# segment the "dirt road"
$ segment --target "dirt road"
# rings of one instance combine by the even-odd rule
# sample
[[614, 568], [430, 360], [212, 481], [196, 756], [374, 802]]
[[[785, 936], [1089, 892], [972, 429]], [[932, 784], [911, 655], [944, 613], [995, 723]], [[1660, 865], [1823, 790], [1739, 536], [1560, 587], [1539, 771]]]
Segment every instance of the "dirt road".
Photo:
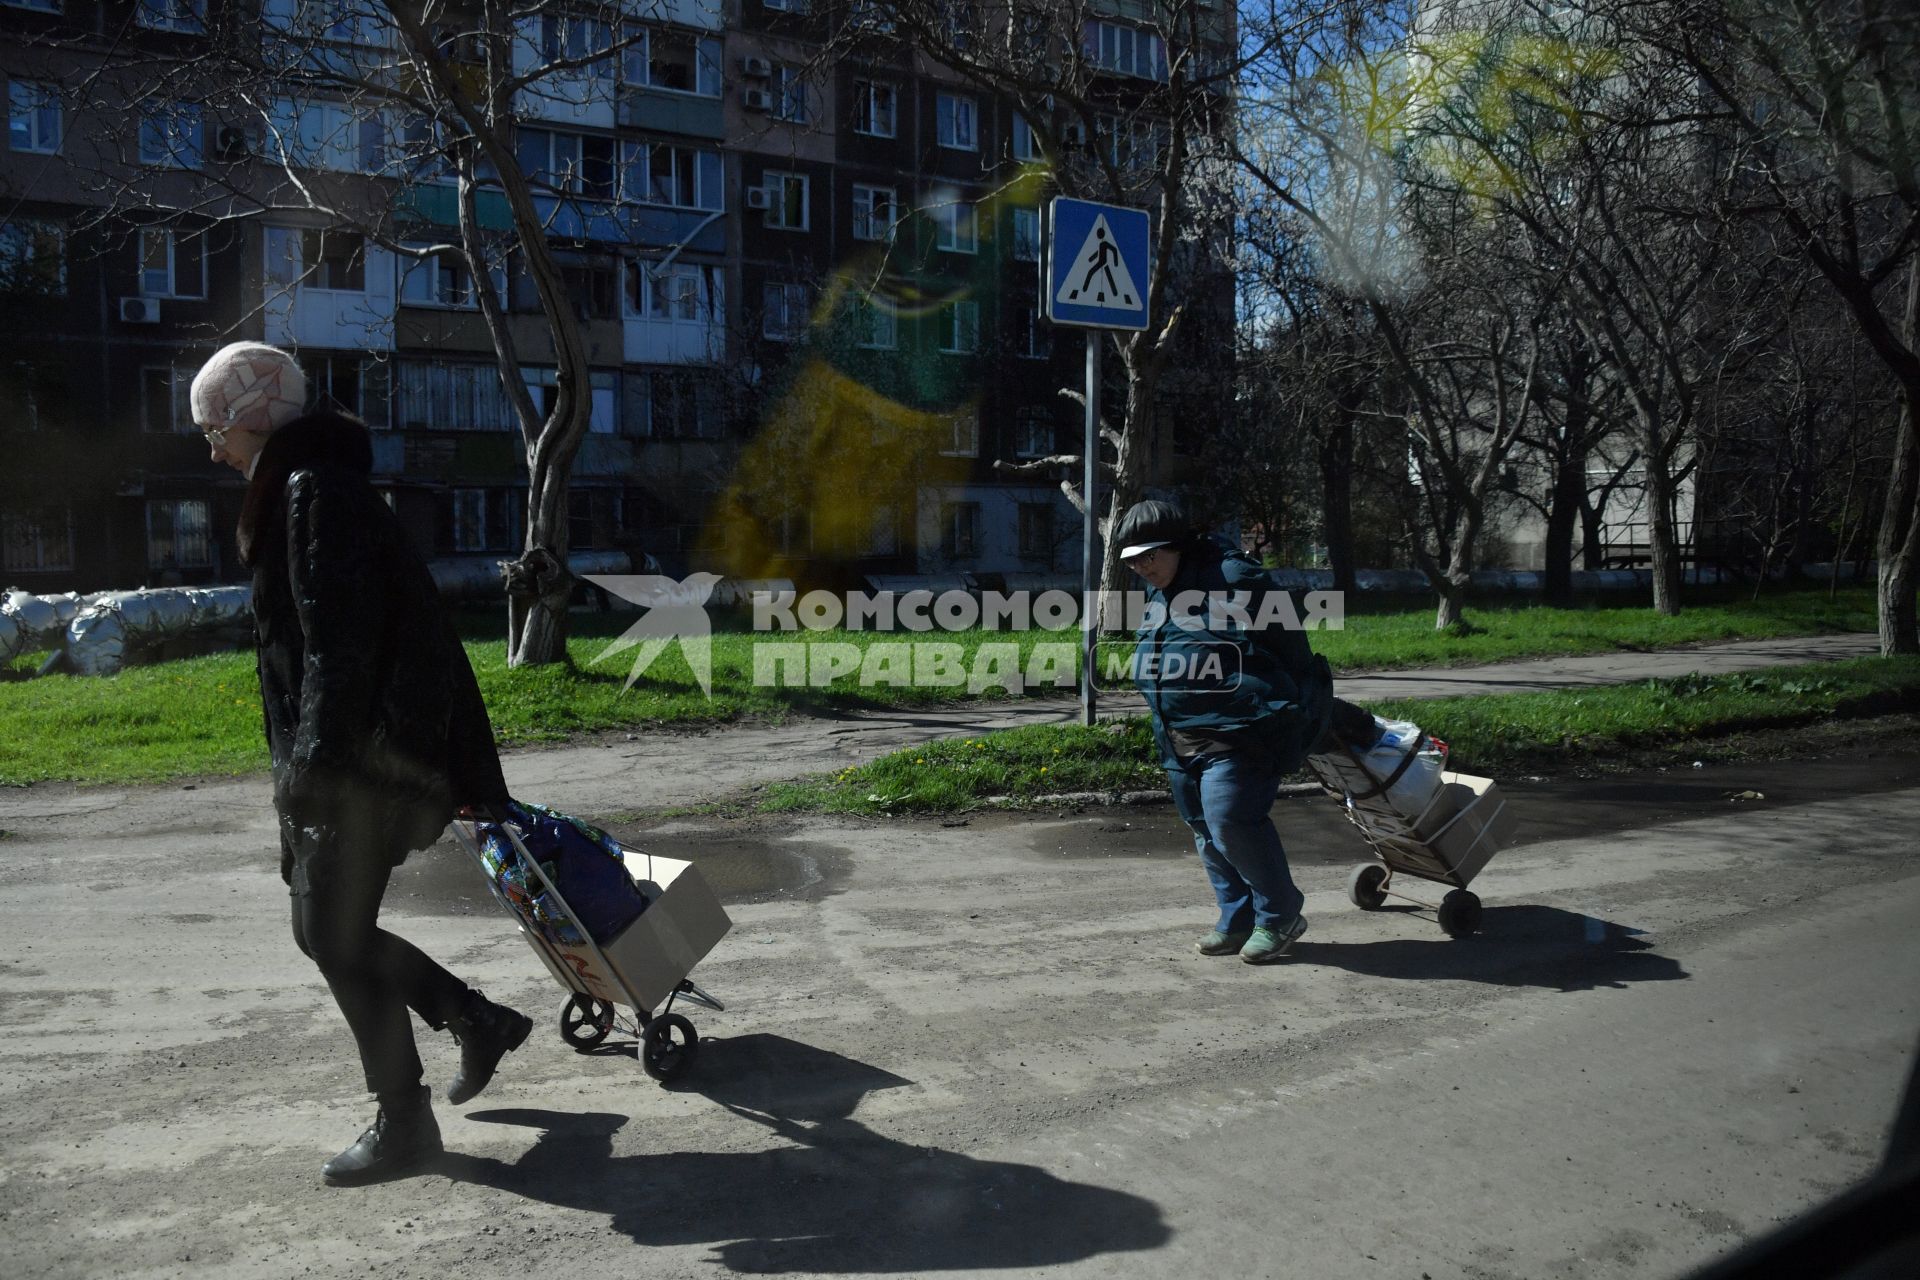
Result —
[[[737, 927], [697, 976], [729, 1009], [692, 1012], [707, 1040], [684, 1088], [659, 1089], [626, 1052], [575, 1055], [552, 1032], [562, 997], [448, 849], [417, 856], [395, 886], [388, 921], [489, 991], [540, 1014], [542, 1028], [479, 1101], [439, 1111], [451, 1154], [431, 1174], [370, 1191], [325, 1189], [316, 1166], [357, 1132], [368, 1111], [337, 1013], [287, 935], [257, 787], [14, 794], [0, 813], [0, 907], [8, 926], [0, 977], [0, 1231], [10, 1277], [432, 1276], [802, 1274], [1494, 1278], [1673, 1276], [1862, 1174], [1873, 1163], [1920, 1026], [1919, 756], [1884, 756], [1513, 787], [1531, 842], [1502, 854], [1477, 883], [1487, 903], [1485, 936], [1454, 943], [1414, 912], [1360, 913], [1341, 893], [1356, 844], [1328, 804], [1286, 800], [1279, 809], [1313, 924], [1290, 964], [1260, 969], [1190, 951], [1209, 914], [1198, 865], [1163, 810], [925, 823], [655, 825], [625, 833], [662, 851], [689, 851], [724, 885]], [[443, 1084], [456, 1058], [449, 1039], [422, 1037], [431, 1079]]]

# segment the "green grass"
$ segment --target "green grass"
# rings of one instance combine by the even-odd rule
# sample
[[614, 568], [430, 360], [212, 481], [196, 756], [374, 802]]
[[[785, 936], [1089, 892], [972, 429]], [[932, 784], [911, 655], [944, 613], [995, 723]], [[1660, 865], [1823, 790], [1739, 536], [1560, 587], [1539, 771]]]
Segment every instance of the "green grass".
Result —
[[[761, 687], [752, 678], [756, 640], [848, 641], [863, 646], [900, 639], [933, 639], [958, 644], [966, 666], [983, 642], [1019, 642], [1024, 657], [1037, 641], [1076, 641], [1075, 633], [825, 633], [764, 637], [731, 630], [714, 635], [713, 696], [704, 698], [677, 647], [661, 655], [632, 690], [623, 689], [632, 652], [592, 663], [634, 615], [574, 615], [573, 666], [508, 670], [501, 613], [474, 611], [456, 617], [502, 745], [557, 741], [598, 731], [698, 724], [849, 708], [928, 706], [968, 697], [966, 688], [861, 687], [855, 676], [844, 676], [823, 687]], [[137, 667], [108, 678], [30, 677], [44, 655], [20, 655], [0, 670], [0, 785], [48, 780], [105, 783], [253, 772], [266, 767], [252, 655], [238, 652]], [[1828, 602], [1824, 591], [1786, 592], [1750, 602], [1703, 603], [1670, 620], [1644, 607], [1472, 609], [1473, 633], [1437, 635], [1427, 607], [1354, 614], [1347, 630], [1314, 632], [1314, 646], [1343, 671], [1480, 663], [1527, 656], [1642, 650], [1724, 640], [1874, 629], [1872, 591], [1857, 587]]]
[[[1830, 718], [1881, 714], [1920, 707], [1920, 657], [1872, 658], [1715, 677], [1693, 676], [1584, 690], [1382, 702], [1370, 708], [1380, 715], [1413, 720], [1449, 744], [1457, 767], [1497, 773], [1503, 766], [1543, 767], [1747, 730], [1793, 726]], [[1051, 794], [1079, 791], [1117, 792], [1166, 786], [1145, 721], [1136, 716], [1087, 727], [1076, 725], [1031, 726], [897, 752], [837, 774], [767, 787], [759, 807], [778, 812], [932, 813], [969, 809], [999, 796], [1018, 803]]]
[[1432, 607], [1351, 615], [1344, 631], [1314, 631], [1311, 643], [1340, 672], [1492, 663], [1518, 658], [1643, 651], [1719, 642], [1877, 630], [1873, 590], [1866, 588], [1847, 588], [1830, 603], [1824, 590], [1803, 590], [1763, 596], [1757, 601], [1734, 599], [1688, 605], [1677, 617], [1663, 617], [1644, 605], [1556, 609], [1524, 606], [1467, 607], [1468, 630], [1463, 634], [1435, 632]]
[[1708, 677], [1697, 675], [1580, 690], [1382, 702], [1370, 708], [1380, 715], [1411, 719], [1450, 745], [1453, 761], [1471, 770], [1609, 755], [1742, 731], [1796, 726], [1831, 718], [1847, 718], [1914, 710], [1920, 703], [1920, 656], [1898, 656], [1773, 668], [1762, 672]]

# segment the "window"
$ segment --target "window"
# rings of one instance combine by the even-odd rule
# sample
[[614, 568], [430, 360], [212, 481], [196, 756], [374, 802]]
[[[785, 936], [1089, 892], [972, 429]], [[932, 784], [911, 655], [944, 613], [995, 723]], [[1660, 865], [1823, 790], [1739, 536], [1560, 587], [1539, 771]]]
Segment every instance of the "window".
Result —
[[208, 504], [203, 500], [179, 500], [149, 499], [146, 504], [148, 566], [150, 570], [198, 569], [212, 567], [212, 540]]
[[64, 296], [66, 292], [64, 228], [57, 223], [34, 219], [17, 219], [0, 224], [0, 292], [46, 296]]
[[853, 188], [853, 210], [852, 235], [857, 241], [891, 242], [897, 217], [896, 194], [894, 188], [855, 184]]
[[2, 0], [6, 6], [41, 12], [58, 14], [62, 11], [61, 0]]
[[152, 29], [188, 33], [201, 33], [205, 28], [206, 0], [139, 0], [135, 16], [139, 25]]
[[977, 350], [979, 330], [978, 303], [973, 301], [958, 301], [948, 307], [942, 317], [942, 351], [951, 354], [968, 354]]
[[941, 92], [936, 97], [936, 123], [938, 144], [946, 148], [973, 151], [978, 149], [977, 108], [975, 100], [968, 96]]
[[1167, 74], [1164, 43], [1158, 35], [1114, 22], [1089, 20], [1083, 30], [1083, 48], [1086, 58], [1102, 69], [1145, 79], [1165, 81]]
[[[268, 28], [293, 36], [381, 48], [390, 43], [391, 31], [382, 7], [360, 0], [264, 0], [260, 15]], [[440, 43], [443, 52], [455, 56], [455, 40], [443, 39]]]
[[535, 185], [556, 193], [579, 195], [594, 199], [612, 200], [616, 195], [615, 142], [612, 138], [559, 132], [540, 129], [523, 128], [519, 130], [516, 153], [523, 171]]
[[[560, 258], [559, 265], [567, 296], [573, 302], [578, 316], [583, 320], [612, 320], [620, 316], [619, 281], [614, 264], [600, 259], [570, 259]], [[531, 278], [523, 276], [527, 291], [532, 292]], [[538, 309], [537, 293], [529, 310]]]
[[1038, 209], [1016, 208], [1012, 212], [1012, 257], [1015, 261], [1038, 262], [1040, 254], [1040, 217]]
[[166, 229], [143, 229], [139, 236], [140, 262], [140, 292], [143, 296], [165, 298], [204, 298], [207, 293], [204, 256], [204, 241], [199, 234]]
[[74, 569], [72, 507], [64, 505], [0, 514], [0, 569], [10, 573], [49, 572]]
[[619, 494], [616, 490], [601, 488], [588, 489], [575, 486], [568, 490], [569, 548], [585, 550], [603, 546], [613, 529], [615, 504]]
[[383, 171], [387, 158], [385, 118], [374, 112], [360, 113], [347, 104], [323, 101], [296, 102], [287, 98], [274, 101], [270, 116], [270, 148], [284, 163], [307, 168], [374, 174]]
[[800, 68], [778, 63], [773, 69], [771, 84], [773, 102], [772, 113], [775, 118], [790, 123], [803, 125], [809, 122], [808, 91]]
[[724, 209], [724, 186], [722, 160], [718, 152], [661, 143], [622, 143], [622, 198], [632, 201], [664, 206], [717, 211]]
[[1038, 307], [1027, 306], [1015, 309], [1013, 315], [1015, 328], [1014, 349], [1018, 357], [1030, 359], [1047, 359], [1052, 355], [1051, 330], [1044, 322]]
[[1015, 447], [1017, 457], [1030, 458], [1050, 456], [1055, 451], [1056, 441], [1054, 421], [1046, 409], [1035, 407], [1024, 407], [1017, 412]]
[[474, 552], [517, 549], [521, 543], [520, 527], [526, 499], [521, 491], [509, 488], [460, 488], [452, 490], [452, 549], [457, 552]]
[[1013, 118], [1012, 131], [1012, 153], [1015, 159], [1024, 162], [1043, 162], [1045, 157], [1036, 134], [1025, 118], [1015, 113]]
[[300, 363], [308, 378], [310, 400], [316, 406], [330, 406], [359, 417], [371, 427], [384, 428], [390, 426], [387, 380], [388, 365], [354, 354], [328, 353], [308, 353], [301, 356]]
[[865, 349], [891, 350], [897, 348], [897, 313], [893, 301], [869, 294], [864, 300], [856, 302], [858, 310], [857, 321], [861, 326], [858, 344]]
[[491, 362], [451, 363], [401, 359], [395, 367], [397, 388], [395, 421], [404, 428], [464, 431], [517, 431], [520, 425], [502, 384], [498, 366]]
[[[594, 371], [589, 374], [590, 411], [588, 431], [599, 434], [614, 434], [618, 428], [618, 374], [610, 371]], [[522, 376], [541, 416], [551, 413], [557, 392], [557, 370], [550, 368], [522, 368]]]
[[763, 6], [769, 10], [798, 14], [804, 14], [810, 11], [810, 0], [762, 0]]
[[721, 42], [718, 38], [653, 27], [628, 26], [627, 35], [631, 42], [622, 53], [622, 76], [627, 83], [667, 91], [717, 97], [722, 93]]
[[196, 104], [175, 103], [154, 109], [142, 115], [138, 132], [138, 156], [141, 163], [165, 167], [196, 169], [203, 163], [204, 147], [201, 108]]
[[942, 552], [948, 559], [970, 559], [976, 555], [979, 538], [980, 504], [976, 502], [943, 503], [942, 510]]
[[61, 106], [54, 86], [37, 81], [13, 80], [9, 86], [9, 144], [11, 151], [23, 153], [56, 154], [60, 150], [62, 129]]
[[365, 238], [357, 233], [333, 231], [306, 230], [301, 232], [300, 259], [305, 271], [303, 283], [308, 289], [348, 292], [365, 292]]
[[677, 262], [663, 269], [643, 260], [628, 262], [623, 312], [630, 318], [677, 321], [717, 322], [723, 318], [720, 313], [721, 279], [719, 266]]
[[148, 366], [141, 370], [142, 425], [145, 432], [157, 434], [192, 434], [198, 430], [193, 421], [189, 395], [190, 385], [196, 371], [193, 367]]
[[874, 137], [893, 138], [897, 132], [897, 89], [892, 83], [868, 80], [855, 80], [853, 84], [853, 128], [856, 133]]
[[717, 438], [719, 416], [696, 375], [684, 370], [663, 370], [630, 375], [635, 380], [641, 420], [637, 425], [639, 434], [657, 438]]
[[765, 225], [771, 228], [804, 231], [809, 229], [808, 191], [809, 181], [806, 175], [769, 171], [763, 176], [768, 198]]
[[945, 431], [947, 438], [941, 442], [940, 453], [944, 456], [977, 456], [979, 451], [979, 422], [976, 414], [963, 414], [947, 420]]
[[1146, 119], [1129, 119], [1103, 114], [1096, 117], [1097, 150], [1118, 167], [1133, 170], [1157, 168], [1167, 129], [1164, 123]]
[[805, 284], [769, 282], [763, 286], [763, 304], [762, 337], [775, 341], [795, 341], [804, 334], [809, 318], [809, 290]]
[[408, 305], [474, 309], [478, 304], [472, 276], [464, 259], [456, 254], [448, 253], [408, 262], [405, 267], [401, 285], [401, 301]]
[[[613, 42], [611, 28], [607, 22], [593, 17], [561, 11], [544, 13], [538, 19], [538, 33], [541, 56], [547, 62], [590, 59], [608, 53]], [[577, 74], [604, 74], [607, 69], [603, 63], [590, 63], [575, 70]]]
[[891, 33], [895, 28], [895, 22], [878, 0], [853, 0], [849, 13], [849, 26], [857, 30], [873, 33]]
[[971, 254], [977, 252], [977, 215], [975, 207], [967, 202], [956, 200], [934, 206], [931, 212], [936, 228], [936, 247], [944, 251]]
[[1050, 503], [1022, 502], [1018, 504], [1018, 553], [1022, 558], [1052, 560], [1054, 549], [1054, 509]]

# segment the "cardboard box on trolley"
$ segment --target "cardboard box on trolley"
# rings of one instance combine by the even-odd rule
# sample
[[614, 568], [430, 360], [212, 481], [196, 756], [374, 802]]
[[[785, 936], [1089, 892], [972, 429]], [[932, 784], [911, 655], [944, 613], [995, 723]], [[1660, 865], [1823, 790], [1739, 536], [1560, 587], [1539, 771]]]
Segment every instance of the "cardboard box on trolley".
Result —
[[1443, 771], [1439, 789], [1414, 826], [1416, 834], [1442, 868], [1463, 884], [1471, 880], [1497, 852], [1511, 840], [1517, 827], [1514, 816], [1493, 779]]
[[[628, 871], [651, 902], [633, 922], [599, 949], [615, 973], [603, 972], [588, 946], [551, 944], [552, 956], [541, 945], [534, 948], [563, 987], [584, 986], [596, 999], [627, 1006], [636, 998], [648, 1013], [658, 1008], [675, 987], [729, 930], [732, 923], [704, 877], [691, 862], [629, 850], [624, 859]], [[563, 972], [556, 964], [556, 959], [567, 967]]]

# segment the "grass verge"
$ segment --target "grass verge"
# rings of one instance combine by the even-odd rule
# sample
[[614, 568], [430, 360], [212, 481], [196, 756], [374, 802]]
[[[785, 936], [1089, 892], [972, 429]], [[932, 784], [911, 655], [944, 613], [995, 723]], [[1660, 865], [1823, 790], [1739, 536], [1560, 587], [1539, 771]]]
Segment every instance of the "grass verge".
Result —
[[[1036, 643], [1075, 643], [1075, 633], [886, 633], [833, 631], [786, 636], [720, 631], [713, 638], [711, 697], [703, 693], [677, 646], [660, 654], [632, 690], [625, 687], [630, 652], [595, 661], [635, 615], [575, 615], [570, 666], [509, 670], [499, 615], [472, 611], [457, 618], [502, 746], [556, 741], [607, 730], [715, 723], [857, 707], [931, 706], [971, 696], [966, 686], [864, 683], [861, 673], [847, 672], [820, 684], [769, 686], [756, 678], [756, 651], [763, 642], [852, 643], [865, 654], [876, 644], [912, 639], [949, 643], [959, 668], [970, 671], [983, 644], [1018, 643], [1023, 671]], [[266, 767], [252, 654], [229, 653], [136, 667], [109, 678], [29, 677], [43, 655], [20, 655], [0, 671], [0, 784], [54, 781], [121, 783], [260, 771]], [[1828, 600], [1825, 591], [1806, 590], [1692, 606], [1676, 618], [1664, 618], [1643, 607], [1475, 608], [1468, 634], [1435, 633], [1428, 608], [1354, 614], [1344, 631], [1316, 631], [1312, 642], [1341, 671], [1482, 663], [1519, 657], [1642, 650], [1716, 641], [1874, 630], [1872, 591], [1853, 587]]]
[[[1482, 772], [1556, 769], [1652, 747], [1675, 746], [1745, 731], [1784, 728], [1831, 719], [1885, 715], [1920, 708], [1920, 657], [1874, 658], [1714, 677], [1693, 676], [1582, 690], [1397, 701], [1373, 705], [1378, 714], [1413, 719], [1450, 744], [1456, 768]], [[1052, 794], [1090, 791], [1108, 793], [1165, 787], [1144, 719], [1130, 718], [1094, 726], [1058, 725], [1023, 727], [977, 738], [929, 743], [833, 775], [767, 787], [758, 807], [776, 812], [934, 813], [973, 808], [999, 797], [1016, 806]]]

